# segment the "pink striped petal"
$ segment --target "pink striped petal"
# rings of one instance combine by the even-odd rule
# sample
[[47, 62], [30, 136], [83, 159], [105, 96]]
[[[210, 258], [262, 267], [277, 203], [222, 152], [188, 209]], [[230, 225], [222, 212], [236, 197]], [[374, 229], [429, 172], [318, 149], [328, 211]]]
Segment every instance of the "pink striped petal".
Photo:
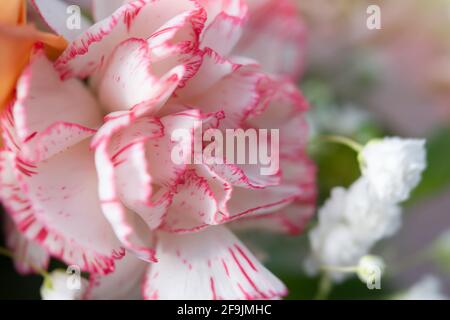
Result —
[[91, 93], [77, 80], [61, 81], [53, 67], [44, 55], [43, 50], [38, 49], [31, 62], [18, 81], [17, 90], [17, 98], [10, 108], [3, 116], [2, 123], [5, 128], [7, 145], [12, 150], [20, 150], [22, 157], [29, 161], [42, 161], [58, 153], [92, 135], [94, 131], [102, 122], [100, 110]]
[[86, 291], [84, 298], [90, 300], [137, 300], [142, 299], [141, 287], [144, 280], [146, 270], [149, 264], [137, 258], [133, 253], [127, 252], [124, 257], [116, 262], [116, 267], [113, 273], [106, 275], [90, 274], [89, 285]]
[[[160, 224], [161, 216], [165, 213], [164, 206], [160, 207], [150, 202], [153, 191], [151, 185], [152, 179], [148, 172], [142, 147], [146, 140], [161, 135], [163, 129], [160, 122], [153, 118], [147, 117], [135, 119], [129, 112], [124, 115], [109, 119], [99, 131], [93, 141], [92, 145], [95, 150], [95, 160], [99, 182], [99, 194], [102, 210], [120, 241], [131, 251], [135, 252], [142, 259], [148, 261], [155, 261], [154, 252], [152, 248], [152, 238], [148, 235], [150, 228], [155, 228]], [[131, 183], [136, 184], [129, 189]], [[130, 211], [127, 207], [137, 212]], [[136, 126], [130, 126], [133, 122]]]
[[157, 99], [164, 95], [170, 94], [170, 88], [172, 83], [178, 83], [184, 76], [186, 72], [186, 68], [183, 64], [161, 67], [161, 63], [156, 63], [152, 60], [150, 48], [146, 41], [132, 38], [119, 45], [112, 54], [109, 62], [99, 82], [98, 94], [103, 106], [109, 111], [116, 111], [129, 109], [139, 104]]
[[241, 66], [225, 59], [210, 48], [206, 48], [200, 52], [201, 60], [201, 65], [193, 78], [189, 79], [183, 87], [175, 92], [178, 98], [183, 101], [203, 95], [212, 87], [225, 77], [231, 74]]
[[213, 49], [222, 56], [228, 56], [232, 51], [240, 39], [241, 37], [244, 26], [244, 20], [243, 15], [239, 16], [232, 16], [222, 12], [214, 18], [214, 19], [207, 27], [202, 35], [201, 42], [201, 47], [203, 48], [208, 47]]
[[316, 186], [316, 168], [314, 163], [305, 155], [299, 155], [293, 159], [285, 158], [281, 158], [281, 168], [282, 172], [281, 183], [284, 185], [292, 185], [297, 186], [298, 192], [291, 204], [279, 210], [266, 212], [260, 212], [260, 214], [250, 214], [235, 222], [230, 225], [233, 230], [260, 230], [285, 233], [296, 235], [302, 233], [305, 226], [313, 215], [315, 211], [317, 193]]
[[[77, 191], [71, 194], [68, 186], [58, 186], [55, 179], [64, 179], [64, 175], [48, 177], [48, 169], [43, 174], [40, 168], [22, 161], [11, 152], [3, 151], [0, 156], [0, 197], [8, 212], [16, 224], [19, 231], [26, 237], [38, 243], [54, 256], [69, 264], [75, 264], [81, 267], [83, 271], [106, 274], [114, 270], [114, 261], [122, 256], [123, 252], [112, 234], [108, 224], [101, 224], [104, 218], [93, 211], [81, 211], [77, 209], [80, 202], [84, 203], [85, 199], [76, 201], [76, 196], [87, 191], [91, 197], [95, 197], [95, 190], [81, 189], [76, 185], [76, 180], [66, 182], [75, 186]], [[44, 187], [37, 186], [38, 192], [31, 194], [36, 189], [35, 180], [30, 183], [31, 176], [50, 184], [54, 191], [48, 198], [43, 198]], [[61, 156], [55, 161], [49, 161], [43, 166], [48, 167], [68, 160]], [[75, 206], [66, 207], [70, 202], [76, 202]], [[85, 228], [86, 221], [89, 221], [90, 228]], [[89, 180], [85, 178], [83, 187]], [[62, 208], [57, 204], [58, 198]], [[78, 174], [78, 171], [72, 172], [72, 174]], [[93, 231], [92, 226], [98, 228]], [[58, 169], [64, 170], [61, 165]], [[81, 223], [82, 227], [76, 227]], [[76, 213], [71, 213], [74, 209]]]
[[229, 183], [234, 186], [252, 189], [257, 189], [279, 185], [281, 173], [279, 172], [273, 175], [262, 175], [260, 169], [261, 171], [262, 166], [258, 164], [227, 164], [223, 158], [221, 160], [223, 164], [216, 164], [219, 159], [211, 159], [205, 159], [205, 163], [213, 163], [206, 166], [217, 175]]
[[118, 251], [120, 246], [109, 225], [102, 214], [97, 194], [97, 181], [94, 163], [94, 156], [89, 149], [89, 141], [85, 141], [46, 161], [36, 164], [29, 174], [25, 174], [22, 178], [23, 189], [30, 200], [37, 216], [51, 229], [57, 230], [66, 237], [75, 241], [82, 246], [94, 248], [100, 253], [106, 256], [111, 254], [114, 250]]
[[129, 147], [118, 156], [114, 158], [116, 182], [118, 191], [121, 199], [124, 205], [140, 215], [150, 228], [154, 229], [160, 225], [163, 216], [166, 212], [171, 200], [171, 193], [167, 190], [163, 188], [159, 189], [155, 186], [152, 186], [152, 178], [149, 173], [147, 166], [146, 156], [144, 142], [133, 144]]
[[257, 215], [253, 217], [244, 218], [230, 224], [230, 229], [237, 231], [260, 230], [265, 232], [269, 231], [270, 232], [293, 235], [293, 236], [301, 234], [308, 223], [315, 213], [315, 208], [314, 204], [306, 205], [293, 204], [277, 212], [263, 215]]
[[287, 292], [285, 286], [262, 265], [233, 234], [223, 227], [213, 227], [207, 230], [198, 233], [183, 235], [177, 235], [162, 233], [158, 234], [158, 240], [157, 253], [160, 259], [160, 263], [152, 265], [148, 272], [144, 286], [144, 298], [149, 299], [163, 299], [215, 300], [221, 299], [225, 300], [234, 299], [272, 299], [284, 296]]
[[220, 223], [223, 219], [223, 215], [219, 210], [219, 205], [214, 192], [206, 179], [196, 174], [194, 170], [187, 170], [177, 184], [175, 193], [166, 215], [161, 229], [170, 232], [180, 233], [196, 231], [206, 225], [212, 225]]
[[222, 111], [225, 117], [221, 123], [221, 128], [240, 128], [244, 120], [251, 111], [258, 105], [261, 98], [261, 94], [258, 90], [259, 83], [267, 76], [254, 70], [254, 66], [242, 66], [238, 68], [234, 68], [233, 72], [227, 75], [217, 82], [201, 95], [199, 95], [182, 100], [183, 103], [194, 106], [199, 109], [204, 113], [210, 113]]
[[297, 186], [300, 192], [295, 201], [308, 204], [313, 204], [316, 200], [317, 193], [316, 176], [317, 171], [315, 163], [303, 152], [292, 158], [282, 158], [281, 161], [282, 179], [283, 183]]
[[[152, 211], [151, 205], [146, 209], [151, 210], [150, 215], [146, 212], [142, 219], [138, 214], [131, 211], [125, 207], [121, 200], [120, 187], [117, 185], [114, 159], [112, 159], [110, 140], [104, 137], [95, 142], [95, 161], [99, 183], [98, 190], [103, 213], [111, 225], [116, 235], [125, 247], [138, 255], [138, 257], [146, 261], [156, 261], [152, 247], [152, 238], [149, 234], [149, 229], [146, 223], [159, 225], [159, 217], [160, 213]], [[143, 199], [138, 198], [136, 203], [135, 197], [127, 200], [129, 205], [137, 208], [141, 208]], [[143, 193], [132, 196], [136, 197], [145, 196], [149, 193], [149, 186], [145, 186]], [[149, 179], [147, 175], [140, 179], [134, 176], [133, 178], [142, 183]], [[140, 170], [133, 169], [132, 173], [135, 174]], [[125, 193], [122, 197], [126, 197]]]
[[7, 247], [12, 251], [15, 268], [20, 274], [24, 275], [32, 273], [37, 273], [41, 270], [47, 270], [50, 259], [49, 253], [40, 245], [36, 242], [25, 237], [17, 228], [14, 221], [7, 214], [5, 217], [5, 230]]
[[217, 0], [213, 1], [207, 0], [194, 0], [205, 9], [208, 17], [207, 21], [207, 25], [212, 24], [216, 17], [223, 13], [227, 15], [241, 18], [245, 18], [247, 11], [247, 7], [246, 0]]
[[[95, 24], [69, 45], [69, 46], [56, 62], [56, 66], [64, 78], [73, 76], [86, 77], [99, 70], [106, 61], [117, 45], [128, 39], [133, 38], [149, 39], [156, 34], [163, 33], [168, 28], [173, 31], [169, 39], [165, 39], [165, 43], [170, 41], [181, 42], [186, 46], [186, 42], [197, 43], [205, 18], [205, 11], [192, 1], [186, 1], [138, 0], [122, 6], [109, 17]], [[186, 31], [184, 26], [191, 31]]]
[[[117, 235], [126, 247], [142, 256], [145, 245], [141, 240], [146, 238], [145, 233], [146, 228], [154, 229], [158, 227], [172, 200], [173, 189], [186, 168], [186, 164], [175, 164], [171, 159], [172, 150], [176, 142], [172, 141], [172, 132], [177, 129], [185, 129], [191, 132], [202, 122], [198, 111], [192, 110], [158, 119], [150, 117], [135, 118], [132, 112], [110, 117], [106, 123], [99, 131], [93, 142], [100, 184], [100, 197], [104, 213], [112, 225]], [[127, 208], [134, 210], [137, 214], [128, 211]], [[138, 214], [141, 219], [136, 219]]]
[[261, 97], [259, 105], [246, 115], [245, 125], [257, 129], [274, 129], [279, 130], [280, 140], [280, 157], [290, 157], [295, 156], [305, 150], [309, 138], [308, 125], [306, 121], [305, 113], [309, 108], [308, 103], [294, 83], [274, 77], [268, 77], [259, 83], [258, 89]]
[[294, 202], [301, 193], [301, 191], [299, 187], [292, 185], [287, 185], [283, 184], [275, 187], [269, 187], [262, 189], [251, 189], [235, 187], [233, 190], [232, 196], [228, 204], [228, 209], [230, 213], [229, 221], [233, 221], [245, 217], [271, 213], [278, 211]]
[[306, 49], [306, 28], [300, 17], [294, 0], [270, 0], [266, 1], [256, 0], [249, 0], [249, 21], [244, 29], [244, 33], [234, 52], [234, 54], [250, 57], [258, 61], [262, 66], [265, 71], [297, 79], [303, 72]]

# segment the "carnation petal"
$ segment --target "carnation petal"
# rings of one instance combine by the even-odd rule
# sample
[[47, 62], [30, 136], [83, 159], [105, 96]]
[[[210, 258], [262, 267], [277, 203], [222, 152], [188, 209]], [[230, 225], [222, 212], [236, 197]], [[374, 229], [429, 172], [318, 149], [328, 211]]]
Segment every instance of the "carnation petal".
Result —
[[287, 206], [295, 201], [297, 197], [301, 194], [301, 190], [297, 186], [289, 185], [281, 185], [274, 187], [270, 187], [262, 189], [249, 189], [237, 187], [233, 188], [233, 193], [231, 198], [228, 202], [228, 209], [230, 213], [229, 221], [233, 221], [246, 216], [255, 216], [275, 212]]
[[[68, 230], [74, 227], [71, 223], [75, 219], [79, 219], [75, 214], [75, 217], [60, 216], [58, 212], [71, 208], [61, 208], [57, 209], [55, 203], [52, 199], [57, 199], [54, 193], [50, 199], [43, 199], [42, 204], [53, 204], [53, 209], [43, 212], [38, 201], [28, 198], [32, 186], [28, 187], [28, 193], [23, 192], [23, 175], [39, 174], [36, 166], [28, 164], [17, 158], [12, 152], [2, 151], [0, 158], [1, 163], [0, 178], [0, 196], [5, 207], [17, 226], [18, 230], [27, 238], [37, 242], [51, 254], [68, 264], [78, 265], [84, 271], [105, 274], [114, 270], [114, 260], [121, 257], [122, 251], [119, 246], [114, 247], [115, 241], [105, 245], [108, 239], [108, 224], [98, 230], [104, 230], [103, 234], [96, 232], [92, 235], [87, 235], [83, 227], [76, 230]], [[47, 216], [54, 217], [58, 222], [50, 228], [47, 226], [48, 220], [44, 220]], [[104, 245], [103, 249], [110, 246], [106, 255], [99, 246]], [[80, 242], [80, 238], [85, 241], [90, 239], [91, 243], [87, 245]], [[81, 232], [72, 239], [70, 231], [74, 234]], [[58, 191], [58, 195], [65, 191], [71, 191], [67, 189]], [[60, 227], [69, 220], [69, 226]], [[85, 214], [92, 215], [92, 212], [84, 211]], [[100, 237], [99, 242], [92, 239]], [[49, 178], [47, 182], [54, 181]], [[69, 200], [71, 197], [62, 200]], [[97, 227], [99, 223], [94, 223]]]
[[241, 66], [236, 64], [224, 58], [216, 52], [209, 48], [205, 48], [201, 53], [201, 64], [194, 77], [187, 81], [185, 86], [184, 86], [176, 92], [177, 96], [182, 100], [191, 98], [202, 95], [222, 79], [233, 72], [235, 70]]
[[123, 204], [119, 196], [118, 187], [116, 186], [114, 164], [111, 158], [110, 152], [107, 140], [100, 140], [95, 146], [95, 161], [99, 183], [98, 192], [103, 213], [111, 225], [116, 235], [122, 244], [130, 251], [138, 255], [139, 258], [145, 261], [156, 261], [153, 248], [153, 239], [149, 232], [150, 230], [142, 219], [135, 213], [127, 209]]
[[244, 120], [247, 116], [258, 104], [261, 98], [260, 92], [258, 90], [258, 85], [266, 76], [254, 70], [253, 66], [243, 66], [236, 69], [230, 74], [223, 78], [201, 95], [187, 99], [183, 102], [194, 106], [199, 109], [204, 113], [210, 113], [222, 111], [225, 117], [221, 124], [221, 128], [240, 128]]
[[281, 297], [286, 294], [286, 287], [262, 265], [233, 234], [223, 227], [214, 227], [199, 233], [183, 235], [177, 235], [162, 233], [158, 234], [158, 243], [157, 250], [160, 263], [152, 265], [148, 272], [144, 286], [144, 295], [146, 299], [260, 299], [272, 299]]
[[230, 228], [237, 231], [258, 230], [266, 232], [268, 231], [278, 233], [293, 235], [298, 235], [302, 233], [305, 227], [315, 213], [315, 206], [312, 204], [309, 205], [294, 204], [282, 209], [278, 212], [266, 214], [258, 215], [251, 217], [241, 219], [230, 224]]
[[[94, 25], [72, 42], [66, 50], [55, 63], [63, 78], [74, 76], [85, 77], [91, 75], [98, 70], [117, 46], [126, 39], [133, 38], [149, 39], [156, 32], [162, 32], [159, 28], [173, 18], [182, 15], [182, 19], [193, 32], [188, 34], [187, 40], [183, 35], [180, 39], [171, 38], [165, 40], [183, 41], [196, 41], [199, 33], [203, 26], [204, 18], [204, 10], [197, 5], [192, 1], [161, 1], [141, 0], [126, 4], [121, 7], [110, 16]], [[174, 37], [180, 33], [171, 33]]]
[[9, 216], [5, 216], [5, 223], [6, 243], [8, 248], [12, 251], [15, 268], [20, 274], [24, 275], [32, 273], [37, 273], [41, 270], [47, 270], [50, 259], [49, 253], [40, 245], [36, 242], [25, 237], [17, 228], [13, 220]]
[[272, 175], [262, 175], [260, 171], [262, 167], [261, 164], [227, 164], [224, 159], [216, 158], [206, 158], [207, 167], [216, 174], [232, 185], [244, 188], [255, 189], [265, 188], [266, 187], [279, 185], [281, 176], [279, 172]]
[[143, 40], [133, 38], [125, 41], [116, 48], [112, 54], [110, 60], [103, 73], [98, 90], [100, 100], [105, 108], [109, 111], [116, 111], [129, 109], [141, 103], [155, 100], [159, 98], [163, 95], [170, 95], [174, 83], [178, 85], [185, 73], [185, 68], [182, 64], [173, 66], [170, 70], [162, 70], [158, 63], [152, 62], [151, 52], [148, 43]]
[[258, 61], [266, 72], [287, 76], [293, 79], [297, 79], [303, 71], [305, 58], [306, 28], [297, 11], [295, 1], [289, 0], [277, 0], [263, 1], [257, 0], [259, 5], [251, 4], [249, 12], [250, 19], [244, 30], [244, 33], [236, 48], [234, 53], [252, 58]]
[[149, 264], [139, 259], [132, 252], [126, 252], [125, 256], [116, 262], [116, 267], [113, 273], [106, 275], [90, 274], [89, 285], [83, 298], [91, 300], [137, 300], [142, 298], [141, 291], [142, 282], [143, 282], [146, 270]]
[[240, 17], [231, 16], [223, 12], [218, 15], [215, 18], [208, 26], [205, 30], [202, 36], [201, 43], [202, 48], [208, 47], [214, 49], [219, 54], [223, 56], [228, 56], [232, 51], [238, 42], [242, 34], [244, 23], [244, 19]]
[[92, 94], [77, 80], [61, 81], [52, 65], [45, 56], [43, 50], [38, 49], [30, 64], [19, 79], [17, 87], [17, 99], [5, 116], [3, 121], [9, 133], [8, 138], [11, 149], [20, 149], [23, 157], [30, 161], [41, 161], [65, 149], [90, 136], [94, 133], [93, 129], [97, 128], [102, 123], [100, 110]]
[[164, 219], [164, 223], [161, 228], [163, 230], [177, 233], [190, 232], [196, 231], [206, 225], [211, 225], [218, 224], [222, 219], [222, 215], [219, 210], [218, 204], [213, 191], [209, 185], [206, 179], [197, 175], [194, 170], [187, 170], [177, 184], [171, 204]]

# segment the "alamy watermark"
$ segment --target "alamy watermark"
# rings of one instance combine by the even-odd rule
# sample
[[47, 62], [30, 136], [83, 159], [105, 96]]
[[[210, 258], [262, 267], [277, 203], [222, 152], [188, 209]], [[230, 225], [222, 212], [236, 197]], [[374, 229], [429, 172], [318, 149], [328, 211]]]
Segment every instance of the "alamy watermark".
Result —
[[369, 5], [367, 8], [366, 12], [368, 15], [366, 22], [366, 25], [369, 30], [380, 30], [381, 28], [381, 8], [377, 5]]
[[81, 290], [82, 282], [81, 272], [81, 268], [77, 265], [71, 265], [65, 270], [68, 275], [66, 282], [66, 285], [69, 290]]
[[68, 16], [66, 20], [66, 25], [67, 29], [72, 30], [80, 30], [81, 28], [81, 22], [82, 17], [81, 8], [77, 5], [71, 5], [67, 7], [66, 12]]
[[214, 128], [210, 128], [203, 132], [200, 120], [195, 127], [200, 130], [177, 129], [172, 132], [171, 139], [175, 144], [171, 152], [171, 158], [173, 162], [178, 165], [185, 164], [205, 164], [210, 165], [239, 164], [260, 165], [260, 175], [274, 175], [278, 173], [279, 169], [279, 141], [280, 137], [278, 129], [231, 129], [221, 130]]
[[381, 280], [383, 272], [382, 268], [377, 267], [373, 267], [370, 273], [366, 277], [366, 285], [369, 290], [381, 290]]

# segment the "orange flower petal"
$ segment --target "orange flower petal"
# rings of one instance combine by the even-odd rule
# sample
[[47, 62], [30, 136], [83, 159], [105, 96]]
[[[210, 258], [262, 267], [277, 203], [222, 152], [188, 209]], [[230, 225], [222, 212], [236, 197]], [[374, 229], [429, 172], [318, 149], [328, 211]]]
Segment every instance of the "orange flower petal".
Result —
[[5, 105], [10, 98], [14, 90], [17, 79], [28, 62], [30, 53], [34, 43], [38, 42], [43, 42], [46, 46], [47, 52], [50, 58], [55, 58], [67, 47], [67, 42], [61, 37], [43, 32], [38, 31], [33, 25], [26, 25], [19, 27], [12, 27], [0, 26], [0, 88], [0, 107]]
[[[18, 77], [29, 61], [29, 56], [35, 42], [44, 42], [47, 54], [51, 59], [56, 59], [67, 46], [67, 42], [61, 37], [51, 34], [39, 31], [32, 25], [26, 25], [26, 0], [10, 0], [4, 1], [0, 4], [0, 101], [0, 113], [13, 95]], [[1, 136], [0, 138], [0, 148], [2, 145]]]
[[26, 22], [26, 0], [8, 0], [6, 1], [2, 1], [0, 5], [0, 24], [3, 25], [15, 26], [16, 25], [24, 25]]

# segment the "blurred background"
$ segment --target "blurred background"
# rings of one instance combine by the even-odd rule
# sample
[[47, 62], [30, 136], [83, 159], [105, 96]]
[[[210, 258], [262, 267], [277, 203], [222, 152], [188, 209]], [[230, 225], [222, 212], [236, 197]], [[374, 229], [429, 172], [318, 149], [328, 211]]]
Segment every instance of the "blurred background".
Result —
[[[390, 135], [427, 138], [428, 168], [419, 187], [405, 206], [403, 226], [398, 234], [380, 244], [374, 252], [384, 257], [387, 265], [387, 272], [380, 290], [368, 290], [365, 285], [355, 278], [335, 287], [330, 298], [337, 299], [369, 299], [388, 298], [408, 288], [429, 273], [441, 279], [444, 292], [450, 296], [450, 241], [435, 241], [450, 228], [450, 0], [386, 0], [382, 1], [350, 0], [296, 0], [308, 31], [305, 71], [299, 84], [312, 107], [309, 117], [313, 135], [328, 133], [350, 136], [363, 143], [375, 137]], [[265, 234], [244, 234], [240, 235], [275, 274], [281, 278], [290, 289], [289, 299], [312, 299], [317, 291], [318, 279], [306, 277], [302, 267], [308, 248], [307, 236], [303, 235], [296, 237], [276, 236]], [[359, 169], [353, 152], [344, 147], [311, 145], [311, 153], [317, 162], [319, 170], [320, 205], [334, 186], [349, 186], [359, 175]], [[38, 299], [41, 280], [38, 276], [21, 277], [15, 271], [9, 259], [0, 256], [0, 299]], [[375, 4], [381, 8], [381, 29], [368, 30], [366, 23], [368, 18], [367, 7]]]

